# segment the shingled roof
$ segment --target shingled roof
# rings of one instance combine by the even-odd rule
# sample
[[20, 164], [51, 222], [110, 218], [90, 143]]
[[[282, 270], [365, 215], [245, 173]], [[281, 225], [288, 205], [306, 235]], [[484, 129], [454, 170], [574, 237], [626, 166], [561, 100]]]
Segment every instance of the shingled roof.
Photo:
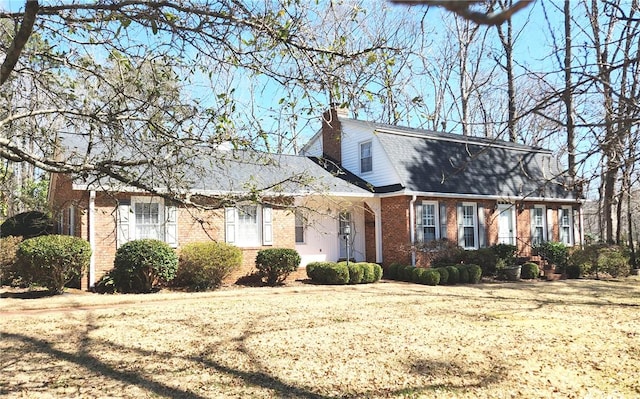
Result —
[[475, 196], [519, 197], [530, 197], [556, 199], [575, 199], [575, 194], [569, 189], [570, 185], [568, 175], [563, 171], [550, 150], [492, 139], [474, 137], [360, 121], [352, 119], [341, 118], [344, 126], [355, 123], [373, 130], [375, 135], [400, 179], [397, 185], [374, 188], [375, 192], [384, 193], [403, 191], [418, 193], [449, 194], [459, 194]]

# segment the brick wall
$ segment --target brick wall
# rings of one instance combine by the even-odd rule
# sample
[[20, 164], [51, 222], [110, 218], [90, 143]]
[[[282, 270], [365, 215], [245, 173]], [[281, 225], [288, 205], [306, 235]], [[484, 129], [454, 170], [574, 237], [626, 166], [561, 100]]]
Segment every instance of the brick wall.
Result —
[[332, 108], [325, 112], [322, 117], [322, 132], [323, 156], [331, 159], [335, 161], [339, 164], [341, 164], [341, 124], [338, 119], [338, 111], [334, 108]]
[[405, 196], [400, 197], [389, 197], [381, 199], [382, 238], [383, 244], [383, 262], [386, 267], [396, 262], [406, 264], [411, 264], [411, 250], [410, 231], [409, 208], [411, 197]]

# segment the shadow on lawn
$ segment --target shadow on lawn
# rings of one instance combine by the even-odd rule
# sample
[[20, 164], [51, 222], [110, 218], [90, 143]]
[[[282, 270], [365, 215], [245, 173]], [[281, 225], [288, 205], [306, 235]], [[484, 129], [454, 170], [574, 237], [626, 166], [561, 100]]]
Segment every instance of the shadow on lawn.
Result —
[[[213, 359], [212, 355], [221, 349], [220, 343], [195, 355], [182, 356], [169, 352], [161, 352], [136, 348], [90, 338], [91, 331], [99, 329], [92, 314], [88, 314], [86, 329], [80, 334], [77, 351], [66, 351], [55, 348], [56, 343], [22, 334], [0, 332], [4, 342], [15, 342], [15, 350], [6, 352], [0, 370], [27, 361], [32, 357], [29, 352], [49, 357], [50, 361], [43, 362], [41, 356], [38, 365], [59, 365], [60, 361], [82, 367], [85, 372], [79, 382], [91, 385], [91, 375], [98, 375], [115, 382], [137, 387], [150, 394], [170, 398], [203, 399], [208, 397], [158, 381], [146, 375], [143, 366], [140, 371], [128, 370], [105, 362], [91, 353], [93, 351], [111, 351], [111, 354], [149, 359], [154, 363], [161, 363], [171, 359], [180, 359], [188, 361], [197, 369], [201, 366], [240, 380], [241, 384], [267, 390], [280, 398], [325, 399], [402, 396], [441, 389], [461, 389], [486, 386], [500, 381], [504, 376], [503, 369], [497, 366], [486, 375], [476, 370], [468, 370], [456, 364], [426, 360], [416, 360], [409, 368], [408, 372], [417, 376], [433, 375], [448, 380], [453, 379], [466, 382], [455, 384], [440, 383], [432, 385], [409, 387], [399, 389], [383, 388], [366, 392], [342, 392], [337, 396], [327, 396], [313, 392], [313, 388], [294, 385], [268, 373], [268, 366], [262, 363], [259, 357], [254, 355], [245, 342], [254, 335], [261, 333], [253, 323], [246, 328], [243, 335], [227, 340], [235, 350], [246, 357], [254, 370], [243, 370]], [[0, 397], [27, 391], [33, 394], [47, 394], [50, 385], [37, 380], [34, 387], [24, 383], [13, 386], [0, 385]], [[98, 380], [92, 384], [100, 384], [100, 390], [108, 394], [109, 387], [102, 381]], [[6, 377], [11, 380], [8, 370], [2, 370]], [[167, 380], [171, 380], [167, 373]]]

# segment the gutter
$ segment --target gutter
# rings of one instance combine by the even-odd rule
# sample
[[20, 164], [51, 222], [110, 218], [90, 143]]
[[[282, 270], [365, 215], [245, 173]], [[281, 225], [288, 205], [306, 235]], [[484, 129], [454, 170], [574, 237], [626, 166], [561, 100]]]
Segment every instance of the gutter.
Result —
[[88, 284], [89, 288], [93, 288], [95, 285], [96, 274], [95, 269], [95, 254], [96, 250], [95, 235], [95, 205], [96, 191], [92, 190], [89, 196], [88, 223], [88, 232], [89, 240], [91, 251], [90, 263], [89, 267]]
[[416, 263], [415, 239], [415, 210], [414, 205], [417, 197], [414, 193], [410, 202], [410, 229], [411, 251], [411, 265], [415, 267]]

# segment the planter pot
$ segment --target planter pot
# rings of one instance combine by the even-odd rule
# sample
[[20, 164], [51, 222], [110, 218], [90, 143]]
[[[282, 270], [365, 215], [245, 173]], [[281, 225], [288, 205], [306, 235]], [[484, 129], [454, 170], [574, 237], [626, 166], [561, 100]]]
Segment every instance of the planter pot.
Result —
[[521, 266], [511, 266], [513, 267], [508, 267], [504, 269], [505, 276], [508, 281], [516, 281], [520, 280], [521, 274]]

